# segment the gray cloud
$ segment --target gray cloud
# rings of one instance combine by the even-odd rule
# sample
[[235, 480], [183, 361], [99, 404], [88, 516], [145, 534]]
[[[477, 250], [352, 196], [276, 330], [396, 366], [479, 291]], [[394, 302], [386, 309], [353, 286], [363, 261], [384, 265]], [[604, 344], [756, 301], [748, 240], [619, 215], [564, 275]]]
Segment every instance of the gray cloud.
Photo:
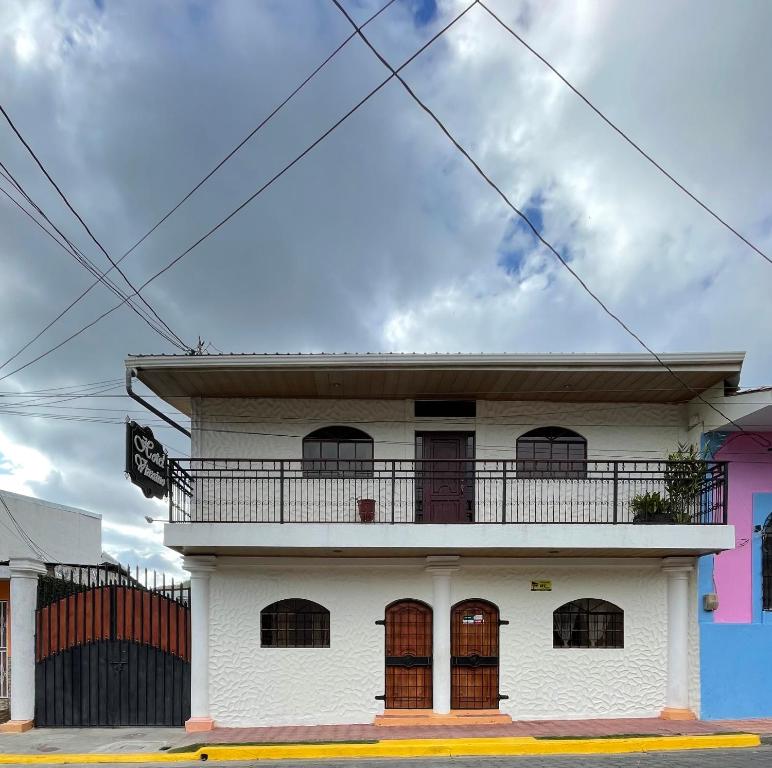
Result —
[[[531, 238], [516, 231], [510, 213], [394, 82], [390, 84], [283, 179], [145, 291], [147, 297], [185, 340], [202, 337], [224, 351], [398, 350], [628, 350], [636, 348]], [[0, 6], [0, 85], [6, 106], [54, 175], [115, 257], [121, 254], [293, 88], [351, 30], [326, 1], [196, 4], [41, 2], [17, 1]], [[772, 358], [768, 345], [770, 269], [632, 152], [481, 10], [476, 8], [407, 71], [407, 78], [518, 204], [536, 204], [547, 236], [566, 250], [575, 267], [654, 347], [664, 350], [741, 348], [749, 351], [744, 383], [768, 383]], [[490, 4], [692, 188], [769, 251], [772, 247], [768, 168], [772, 166], [766, 76], [772, 64], [764, 36], [772, 20], [768, 3], [745, 3], [728, 11], [720, 3], [547, 5], [496, 1]], [[140, 284], [256, 189], [386, 75], [360, 42], [353, 40], [325, 72], [194, 198], [124, 262], [130, 278]], [[97, 425], [0, 415], [0, 433], [10, 445], [38, 450], [54, 469], [26, 487], [42, 496], [100, 511], [107, 522], [104, 539], [123, 557], [160, 551], [142, 518], [149, 504], [122, 476], [123, 426]], [[7, 357], [89, 283], [89, 275], [0, 199], [3, 320], [0, 355]], [[60, 351], [0, 384], [3, 390], [36, 388], [119, 377], [126, 352], [173, 351], [124, 307]], [[400, 62], [463, 6], [455, 0], [439, 3], [437, 18], [418, 26], [412, 5], [400, 0], [371, 26], [372, 37], [392, 62]], [[8, 130], [0, 129], [0, 157], [99, 265], [106, 264], [42, 179]], [[111, 306], [114, 299], [101, 286], [18, 361], [24, 362]], [[64, 404], [133, 409], [127, 400], [97, 399]], [[375, 11], [376, 2], [348, 3], [358, 21]], [[164, 432], [171, 445], [186, 449], [182, 436]], [[93, 414], [122, 419], [121, 410]]]

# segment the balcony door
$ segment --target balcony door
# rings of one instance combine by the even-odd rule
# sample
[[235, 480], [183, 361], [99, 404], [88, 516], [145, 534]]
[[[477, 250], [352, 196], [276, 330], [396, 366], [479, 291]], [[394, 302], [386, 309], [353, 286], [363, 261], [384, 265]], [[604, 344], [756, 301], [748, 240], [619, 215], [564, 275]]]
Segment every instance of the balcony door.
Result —
[[417, 461], [416, 492], [416, 521], [430, 523], [459, 523], [474, 522], [474, 432], [416, 432], [416, 457]]

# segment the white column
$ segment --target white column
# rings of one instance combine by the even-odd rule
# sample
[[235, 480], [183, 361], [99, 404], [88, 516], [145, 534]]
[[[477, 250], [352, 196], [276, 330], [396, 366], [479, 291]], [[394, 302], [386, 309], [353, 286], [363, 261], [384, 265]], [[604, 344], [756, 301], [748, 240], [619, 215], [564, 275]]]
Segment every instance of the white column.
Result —
[[450, 665], [451, 649], [450, 626], [451, 592], [451, 574], [459, 569], [459, 557], [438, 557], [428, 556], [426, 571], [431, 574], [433, 582], [433, 596], [432, 600], [433, 616], [432, 620], [433, 630], [433, 666], [432, 670], [433, 690], [433, 711], [437, 714], [446, 714], [450, 713], [451, 697], [451, 674]]
[[663, 569], [667, 577], [667, 682], [665, 708], [661, 715], [665, 719], [683, 720], [696, 718], [689, 707], [689, 673], [688, 650], [689, 612], [689, 579], [693, 566], [693, 560], [688, 558], [664, 558]]
[[11, 721], [4, 726], [4, 730], [21, 731], [27, 730], [33, 726], [35, 710], [35, 614], [37, 603], [37, 588], [38, 576], [46, 573], [46, 567], [43, 562], [32, 559], [13, 559], [8, 562], [11, 576], [10, 587], [10, 601], [11, 623], [10, 627], [11, 649], [11, 668], [10, 713]]
[[209, 697], [209, 635], [210, 613], [210, 575], [216, 568], [216, 556], [185, 556], [182, 567], [191, 574], [190, 584], [191, 612], [191, 717], [186, 723], [186, 731], [191, 732], [206, 731], [213, 729], [213, 721], [210, 714]]

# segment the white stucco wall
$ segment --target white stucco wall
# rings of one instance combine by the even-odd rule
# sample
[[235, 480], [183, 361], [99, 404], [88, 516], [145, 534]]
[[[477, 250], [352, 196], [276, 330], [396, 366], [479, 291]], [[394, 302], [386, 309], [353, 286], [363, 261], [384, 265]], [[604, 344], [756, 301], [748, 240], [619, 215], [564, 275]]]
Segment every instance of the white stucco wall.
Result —
[[[207, 398], [193, 400], [193, 456], [216, 458], [272, 458], [299, 459], [302, 455], [302, 437], [315, 429], [338, 424], [357, 427], [369, 433], [375, 441], [375, 458], [414, 459], [414, 435], [416, 431], [448, 430], [475, 431], [478, 458], [514, 459], [516, 438], [521, 434], [539, 426], [559, 426], [575, 430], [588, 439], [588, 459], [665, 458], [686, 436], [687, 405], [624, 404], [477, 401], [477, 418], [421, 419], [413, 417], [413, 401], [373, 400], [227, 399]], [[274, 434], [245, 434], [249, 432]]]
[[[373, 622], [383, 618], [385, 605], [400, 598], [418, 598], [431, 604], [432, 586], [422, 560], [407, 560], [401, 565], [380, 566], [374, 560], [349, 562], [296, 560], [294, 565], [265, 567], [245, 559], [242, 566], [220, 564], [212, 577], [210, 640], [210, 692], [212, 717], [222, 726], [355, 723], [370, 722], [383, 706], [373, 698], [384, 692], [384, 629]], [[482, 597], [497, 604], [502, 618], [511, 622], [500, 630], [500, 692], [510, 696], [500, 707], [516, 719], [657, 716], [664, 706], [666, 674], [666, 582], [657, 562], [630, 561], [626, 564], [604, 564], [599, 560], [593, 565], [535, 564], [464, 565], [452, 578], [452, 601]], [[563, 603], [581, 597], [605, 598], [625, 610], [625, 647], [621, 649], [553, 649], [552, 612]], [[259, 611], [275, 600], [297, 596], [319, 602], [331, 611], [331, 647], [324, 649], [280, 649], [260, 648]], [[691, 651], [692, 707], [698, 709], [695, 631]], [[530, 580], [552, 579], [552, 592], [530, 592]]]
[[[191, 515], [198, 520], [254, 520], [279, 522], [279, 497], [283, 522], [327, 521], [350, 522], [357, 520], [356, 498], [376, 498], [376, 521], [412, 522], [415, 518], [415, 476], [412, 462], [396, 467], [392, 478], [392, 466], [381, 459], [413, 460], [415, 433], [422, 430], [458, 430], [475, 432], [477, 465], [475, 469], [473, 513], [476, 522], [500, 522], [505, 514], [508, 521], [533, 522], [544, 521], [545, 505], [549, 504], [551, 522], [612, 522], [614, 518], [613, 468], [610, 464], [594, 468], [605, 473], [604, 481], [583, 482], [570, 479], [536, 481], [507, 475], [505, 506], [500, 460], [514, 458], [517, 437], [535, 427], [555, 424], [573, 429], [587, 437], [589, 459], [602, 462], [633, 457], [648, 459], [665, 458], [686, 436], [683, 422], [686, 406], [658, 406], [634, 404], [572, 404], [478, 401], [476, 419], [414, 419], [412, 401], [209, 399], [194, 401], [193, 430], [193, 456], [216, 459], [292, 459], [297, 463], [286, 467], [281, 492], [277, 465], [227, 465], [229, 484], [217, 483], [223, 465], [200, 465], [197, 469], [212, 469], [209, 478], [194, 480]], [[317, 428], [337, 424], [358, 426], [374, 439], [375, 470], [373, 479], [313, 479], [302, 477], [302, 437]], [[646, 491], [664, 492], [663, 482], [648, 475], [644, 464], [622, 468], [623, 480], [618, 487], [617, 508], [619, 521], [630, 521], [629, 498]]]
[[[43, 550], [42, 558], [48, 562], [91, 564], [101, 563], [102, 544], [101, 539], [101, 516], [92, 512], [2, 490], [2, 495], [14, 518], [31, 539]], [[35, 551], [18, 531], [2, 505], [0, 507], [0, 562], [16, 558], [30, 558], [39, 559], [40, 555]]]

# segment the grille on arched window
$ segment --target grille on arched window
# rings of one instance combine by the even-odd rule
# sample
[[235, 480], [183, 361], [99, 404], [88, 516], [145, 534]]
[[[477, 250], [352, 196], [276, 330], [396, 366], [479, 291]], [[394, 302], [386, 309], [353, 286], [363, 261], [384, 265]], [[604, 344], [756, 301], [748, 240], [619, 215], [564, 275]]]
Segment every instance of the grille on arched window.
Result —
[[624, 648], [624, 612], [617, 606], [601, 599], [585, 598], [569, 602], [556, 609], [553, 614], [553, 648]]
[[310, 600], [293, 598], [281, 600], [265, 607], [261, 612], [261, 646], [285, 648], [290, 647], [306, 647], [317, 648], [330, 646], [330, 613], [326, 608]]
[[319, 429], [306, 436], [303, 440], [303, 472], [305, 477], [318, 478], [335, 477], [352, 478], [373, 477], [373, 438], [361, 430], [344, 426], [332, 426]]
[[586, 477], [587, 442], [583, 436], [571, 430], [558, 427], [545, 427], [532, 430], [520, 436], [517, 440], [516, 453], [517, 463], [516, 468], [518, 477], [527, 478], [567, 478], [578, 479]]
[[772, 611], [772, 516], [770, 516], [765, 523], [762, 533], [762, 594], [763, 610], [768, 611]]

